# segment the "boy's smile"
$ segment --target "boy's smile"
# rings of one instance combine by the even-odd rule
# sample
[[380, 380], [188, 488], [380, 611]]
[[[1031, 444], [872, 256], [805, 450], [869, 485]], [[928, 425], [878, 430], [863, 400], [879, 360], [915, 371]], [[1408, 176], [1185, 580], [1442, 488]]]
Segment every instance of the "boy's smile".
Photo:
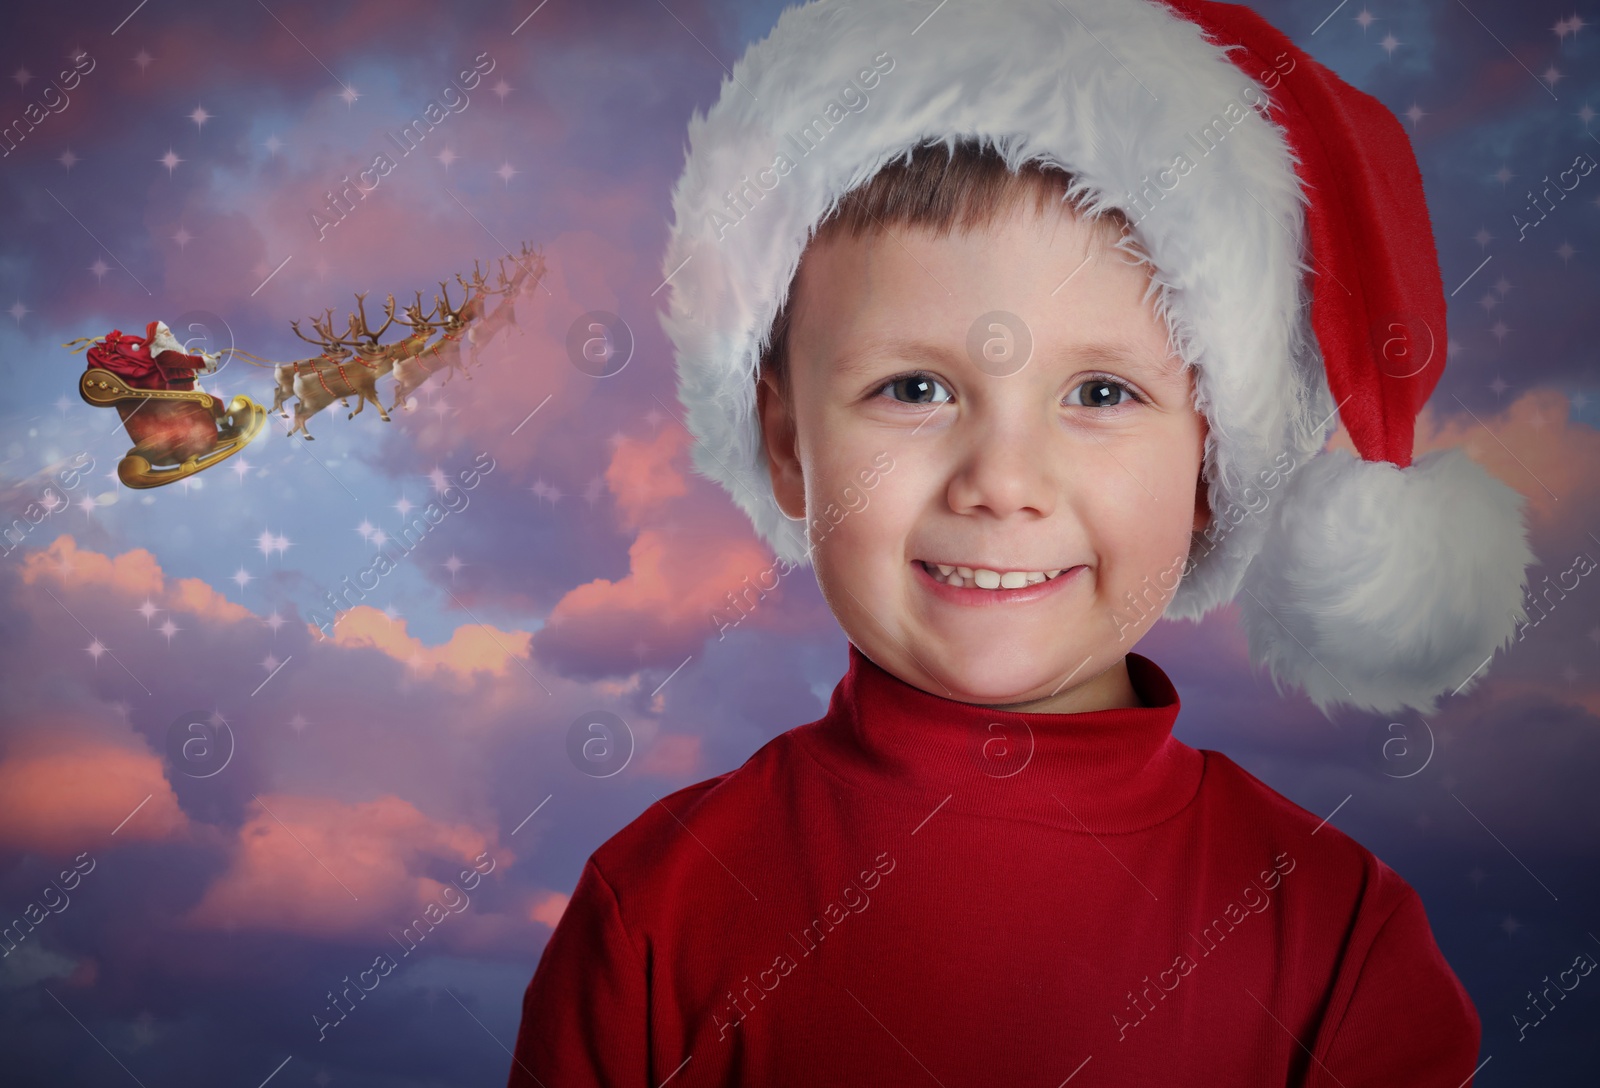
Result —
[[[988, 225], [940, 236], [925, 228], [898, 226], [856, 237], [840, 232], [815, 238], [805, 251], [790, 300], [787, 402], [771, 375], [763, 375], [757, 399], [777, 502], [789, 518], [814, 517], [830, 504], [849, 509], [824, 535], [811, 534], [818, 584], [849, 639], [883, 668], [936, 695], [1032, 712], [1069, 712], [1138, 704], [1123, 659], [1171, 599], [1193, 533], [1210, 517], [1200, 479], [1207, 423], [1192, 403], [1192, 375], [1167, 348], [1167, 329], [1145, 297], [1148, 272], [1110, 244], [1109, 224], [1089, 225], [1067, 209], [1040, 211], [1022, 199]], [[887, 453], [894, 466], [865, 494], [859, 473]]]

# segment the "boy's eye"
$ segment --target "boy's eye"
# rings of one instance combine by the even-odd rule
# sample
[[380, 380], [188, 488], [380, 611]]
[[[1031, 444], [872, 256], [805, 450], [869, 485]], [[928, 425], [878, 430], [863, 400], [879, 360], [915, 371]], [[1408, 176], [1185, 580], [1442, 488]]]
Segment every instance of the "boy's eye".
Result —
[[1077, 402], [1080, 406], [1099, 408], [1117, 407], [1129, 400], [1138, 400], [1130, 387], [1119, 381], [1107, 378], [1095, 377], [1079, 385]]
[[913, 373], [892, 378], [879, 389], [880, 394], [883, 390], [903, 390], [907, 395], [906, 400], [896, 396], [892, 398], [901, 403], [921, 405], [935, 405], [948, 402], [950, 398], [946, 389], [944, 399], [935, 399], [934, 389], [944, 390], [943, 386], [930, 376], [920, 373]]

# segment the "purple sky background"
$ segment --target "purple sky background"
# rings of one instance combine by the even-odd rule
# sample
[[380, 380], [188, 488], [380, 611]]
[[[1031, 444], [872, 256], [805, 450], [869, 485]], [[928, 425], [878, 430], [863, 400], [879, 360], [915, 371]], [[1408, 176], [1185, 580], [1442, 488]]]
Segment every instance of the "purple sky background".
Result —
[[[707, 614], [772, 560], [724, 491], [692, 473], [660, 311], [661, 255], [690, 112], [708, 106], [743, 46], [767, 33], [781, 5], [683, 0], [629, 4], [177, 3], [128, 1], [8, 12], [0, 125], [11, 123], [80, 49], [95, 60], [66, 105], [0, 161], [0, 357], [11, 394], [0, 407], [0, 508], [9, 524], [86, 454], [92, 461], [58, 510], [0, 556], [0, 925], [17, 917], [80, 854], [95, 861], [64, 907], [0, 961], [0, 1048], [8, 1084], [214, 1083], [273, 1084], [440, 1085], [503, 1083], [523, 989], [585, 857], [661, 795], [735, 767], [771, 736], [820, 716], [846, 664], [846, 641], [805, 569], [721, 640]], [[1399, 780], [1380, 755], [1387, 717], [1345, 711], [1332, 722], [1250, 665], [1233, 609], [1157, 627], [1136, 648], [1171, 675], [1184, 703], [1176, 733], [1192, 746], [1216, 749], [1365, 844], [1422, 892], [1435, 933], [1485, 1022], [1483, 1084], [1580, 1083], [1600, 1004], [1581, 988], [1521, 1044], [1510, 1020], [1542, 977], [1599, 950], [1600, 588], [1593, 574], [1436, 715], [1396, 718], [1412, 740], [1437, 743], [1426, 770]], [[1304, 48], [1405, 119], [1422, 166], [1450, 308], [1450, 362], [1419, 427], [1419, 449], [1459, 443], [1527, 497], [1539, 580], [1600, 552], [1600, 396], [1593, 301], [1600, 293], [1600, 171], [1519, 240], [1529, 187], [1584, 153], [1600, 161], [1600, 11], [1546, 2], [1252, 4]], [[128, 435], [74, 390], [84, 362], [62, 342], [200, 312], [216, 338], [274, 360], [304, 357], [288, 320], [422, 290], [524, 241], [543, 247], [549, 273], [469, 379], [425, 385], [412, 412], [316, 415], [309, 444], [271, 427], [239, 456], [182, 484], [136, 493], [114, 480]], [[307, 624], [328, 591], [369, 564], [378, 544], [484, 454], [494, 468], [323, 642]], [[487, 854], [495, 870], [323, 1043], [312, 1023], [343, 976], [367, 967], [467, 864]], [[430, 136], [321, 239], [311, 217], [459, 72], [485, 53], [495, 66]], [[622, 315], [637, 342], [626, 369], [596, 380], [568, 360], [568, 329], [594, 309]], [[596, 710], [626, 719], [636, 748], [623, 773], [592, 779], [567, 756], [568, 727]], [[193, 710], [227, 720], [234, 754], [218, 774], [197, 779], [167, 756], [172, 723]], [[271, 403], [271, 374], [234, 359], [203, 388]]]

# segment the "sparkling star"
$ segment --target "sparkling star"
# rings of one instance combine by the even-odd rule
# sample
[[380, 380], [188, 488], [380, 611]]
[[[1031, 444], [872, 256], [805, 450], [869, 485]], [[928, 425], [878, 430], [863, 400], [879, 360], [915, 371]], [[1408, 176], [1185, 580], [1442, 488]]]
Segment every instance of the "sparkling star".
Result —
[[19, 67], [14, 74], [13, 78], [20, 88], [25, 88], [27, 82], [31, 81], [32, 77], [31, 73], [25, 67]]
[[1493, 307], [1499, 304], [1500, 300], [1492, 291], [1487, 293], [1479, 300], [1479, 304], [1483, 306], [1486, 311], [1491, 311]]
[[435, 158], [444, 165], [447, 170], [459, 156], [450, 148], [447, 145]]
[[109, 270], [109, 266], [101, 258], [97, 257], [96, 261], [88, 268], [96, 277], [98, 281], [102, 281], [104, 276]]
[[289, 622], [275, 609], [263, 622], [267, 626], [276, 634], [280, 627]]
[[542, 500], [548, 500], [553, 503], [559, 500], [562, 494], [558, 488], [545, 482], [541, 478], [529, 489]]
[[72, 167], [80, 159], [68, 148], [60, 155], [58, 159], [62, 166], [70, 171]]
[[520, 172], [513, 168], [508, 161], [502, 164], [494, 173], [501, 178], [507, 186], [511, 178]]
[[274, 134], [265, 139], [263, 146], [269, 151], [269, 155], [275, 156], [280, 149], [284, 146], [282, 141]]
[[1564, 241], [1563, 244], [1556, 249], [1556, 253], [1561, 257], [1564, 263], [1569, 262], [1576, 251], [1570, 244]]
[[1501, 377], [1497, 375], [1493, 382], [1490, 383], [1488, 387], [1494, 392], [1497, 397], [1501, 396], [1509, 386]]
[[197, 104], [196, 108], [192, 113], [188, 115], [189, 119], [197, 125], [197, 130], [203, 130], [203, 124], [213, 116], [201, 105]]
[[659, 429], [660, 424], [665, 420], [666, 416], [656, 408], [652, 407], [645, 415], [646, 422], [650, 424], [653, 430]]
[[451, 486], [451, 481], [442, 468], [436, 466], [427, 476], [436, 493], [442, 493]]
[[502, 103], [512, 88], [502, 77], [492, 88], [493, 92], [501, 99]]
[[232, 470], [238, 478], [241, 483], [244, 477], [253, 467], [243, 456], [234, 458], [234, 466]]
[[270, 557], [272, 551], [283, 552], [293, 544], [285, 537], [264, 529], [258, 538], [257, 547], [265, 557]]
[[262, 668], [269, 673], [278, 668], [281, 663], [274, 655], [268, 654], [261, 663]]
[[97, 664], [100, 656], [108, 651], [108, 648], [95, 637], [85, 650]]
[[173, 635], [182, 629], [177, 627], [169, 616], [157, 629], [166, 636], [170, 645]]
[[380, 550], [389, 539], [386, 533], [382, 529], [377, 529], [372, 532], [371, 543]]
[[356, 531], [362, 536], [364, 541], [370, 541], [372, 535], [374, 531], [374, 527], [369, 520], [364, 518], [362, 522], [356, 527]]
[[1480, 227], [1479, 231], [1472, 237], [1477, 241], [1481, 248], [1487, 245], [1488, 242], [1492, 240], [1494, 236], [1489, 233], [1486, 228]]
[[7, 312], [19, 323], [25, 315], [31, 311], [19, 298]]
[[170, 177], [176, 166], [185, 160], [180, 157], [169, 147], [169, 151], [162, 157], [156, 160], [157, 161], [168, 168]]
[[1391, 58], [1393, 51], [1402, 43], [1392, 35], [1394, 34], [1388, 34], [1381, 40], [1379, 44], [1381, 48], [1385, 49]]
[[1371, 14], [1367, 9], [1364, 8], [1354, 19], [1362, 28], [1365, 32], [1376, 17]]
[[238, 585], [241, 591], [246, 587], [249, 582], [254, 580], [254, 576], [241, 566], [230, 579]]
[[1508, 166], [1502, 165], [1500, 169], [1492, 176], [1501, 182], [1503, 187], [1513, 178], [1517, 176], [1509, 170]]
[[146, 70], [153, 59], [145, 50], [142, 49], [133, 59], [136, 64], [140, 67], [142, 73]]
[[1416, 103], [1413, 103], [1405, 112], [1405, 116], [1410, 120], [1414, 128], [1421, 118], [1428, 115]]
[[402, 496], [402, 498], [394, 504], [394, 508], [400, 513], [402, 518], [405, 518], [413, 507], [413, 505], [406, 497]]
[[304, 730], [309, 723], [303, 714], [297, 712], [289, 721], [290, 727], [298, 733]]
[[354, 102], [361, 97], [361, 94], [354, 89], [353, 86], [346, 84], [339, 97], [347, 103], [347, 106], [353, 106]]
[[153, 615], [162, 609], [157, 606], [147, 597], [140, 607], [135, 610], [145, 617], [148, 624]]
[[1553, 87], [1564, 75], [1552, 64], [1545, 71], [1542, 75], [1542, 78]]
[[1506, 335], [1510, 330], [1503, 321], [1497, 321], [1489, 330], [1496, 336], [1498, 341], [1502, 343]]
[[453, 581], [455, 575], [465, 564], [456, 556], [452, 554], [442, 565], [451, 573]]
[[1502, 299], [1509, 291], [1512, 287], [1511, 283], [1502, 275], [1494, 285], [1494, 289]]
[[177, 243], [181, 249], [185, 248], [189, 241], [193, 240], [195, 236], [184, 227], [180, 225], [180, 228], [171, 236], [173, 241]]

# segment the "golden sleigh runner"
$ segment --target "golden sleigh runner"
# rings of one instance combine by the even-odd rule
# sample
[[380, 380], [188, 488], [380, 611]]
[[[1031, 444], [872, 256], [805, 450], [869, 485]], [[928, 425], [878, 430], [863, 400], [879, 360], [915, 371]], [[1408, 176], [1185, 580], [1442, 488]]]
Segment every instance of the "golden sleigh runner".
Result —
[[225, 405], [220, 398], [193, 388], [195, 374], [214, 372], [219, 353], [192, 355], [183, 351], [163, 322], [151, 322], [143, 338], [114, 331], [88, 348], [88, 366], [79, 379], [80, 397], [92, 406], [116, 408], [134, 445], [118, 464], [118, 478], [129, 488], [148, 489], [176, 482], [211, 467], [239, 452], [264, 429], [268, 411], [246, 395], [235, 395]]

